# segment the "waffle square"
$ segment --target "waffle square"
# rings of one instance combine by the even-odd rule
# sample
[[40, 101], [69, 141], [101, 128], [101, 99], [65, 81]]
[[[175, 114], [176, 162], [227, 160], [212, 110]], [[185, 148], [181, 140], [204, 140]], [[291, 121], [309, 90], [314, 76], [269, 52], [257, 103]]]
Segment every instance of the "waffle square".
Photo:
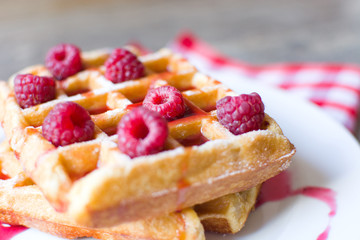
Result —
[[[81, 224], [98, 227], [109, 226], [125, 221], [134, 221], [145, 217], [156, 216], [193, 206], [228, 194], [242, 191], [252, 188], [287, 168], [296, 149], [283, 134], [279, 126], [270, 116], [266, 115], [262, 129], [235, 136], [217, 121], [215, 109], [216, 101], [228, 95], [238, 95], [219, 82], [199, 72], [186, 60], [166, 49], [154, 53], [139, 57], [145, 66], [147, 75], [142, 78], [115, 84], [105, 78], [103, 65], [109, 54], [106, 50], [83, 53], [82, 58], [84, 70], [62, 81], [57, 84], [57, 99], [25, 109], [19, 107], [13, 93], [13, 76], [8, 84], [0, 83], [0, 118], [10, 145], [26, 173], [39, 187], [51, 204], [58, 210], [68, 214]], [[185, 99], [188, 110], [183, 118], [168, 122], [170, 134], [166, 142], [165, 150], [157, 154], [132, 159], [118, 150], [116, 142], [116, 126], [120, 119], [133, 108], [139, 106], [149, 89], [169, 84], [181, 91]], [[41, 126], [44, 119], [55, 104], [65, 101], [76, 102], [88, 110], [95, 125], [95, 136], [93, 140], [77, 143], [62, 147], [55, 147], [41, 135]], [[37, 65], [25, 69], [20, 73], [30, 73], [38, 75], [51, 75], [43, 65]]]

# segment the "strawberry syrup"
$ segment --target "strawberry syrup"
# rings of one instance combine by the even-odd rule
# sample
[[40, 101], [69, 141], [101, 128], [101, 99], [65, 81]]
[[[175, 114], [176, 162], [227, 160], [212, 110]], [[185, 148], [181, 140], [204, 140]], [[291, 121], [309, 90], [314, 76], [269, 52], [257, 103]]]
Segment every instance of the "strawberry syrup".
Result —
[[[28, 228], [21, 226], [11, 226], [6, 224], [2, 224], [0, 221], [0, 239], [3, 240], [8, 240], [12, 238], [14, 236], [26, 230]], [[9, 178], [0, 168], [0, 180], [4, 180], [9, 179]]]
[[330, 209], [329, 216], [329, 223], [325, 230], [317, 237], [317, 240], [326, 240], [328, 236], [330, 229], [330, 222], [332, 218], [336, 215], [337, 208], [336, 203], [335, 192], [329, 188], [308, 186], [295, 190], [291, 190], [291, 181], [290, 172], [285, 171], [263, 183], [256, 207], [258, 207], [267, 202], [278, 201], [290, 197], [297, 195], [302, 195], [308, 197], [313, 198], [327, 204]]
[[26, 230], [28, 228], [21, 226], [13, 226], [5, 225], [0, 223], [0, 239], [3, 240], [9, 240], [14, 236]]

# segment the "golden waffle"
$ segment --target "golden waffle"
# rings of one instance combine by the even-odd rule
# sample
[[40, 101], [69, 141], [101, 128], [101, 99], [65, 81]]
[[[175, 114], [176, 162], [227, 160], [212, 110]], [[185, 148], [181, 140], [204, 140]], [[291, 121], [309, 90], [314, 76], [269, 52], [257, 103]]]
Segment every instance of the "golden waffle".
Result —
[[[139, 57], [146, 67], [147, 75], [143, 78], [115, 84], [103, 77], [104, 69], [103, 63], [109, 54], [105, 51], [96, 51], [83, 54], [82, 58], [86, 69], [60, 82], [57, 87], [57, 96], [55, 100], [22, 110], [17, 103], [12, 88], [12, 77], [7, 86], [4, 82], [0, 86], [1, 118], [7, 139], [28, 176], [36, 183], [54, 207], [71, 215], [80, 223], [90, 226], [109, 226], [124, 221], [131, 221], [146, 217], [161, 215], [208, 201], [227, 194], [246, 190], [259, 184], [288, 167], [295, 150], [293, 146], [283, 134], [280, 128], [272, 118], [266, 115], [262, 129], [237, 136], [233, 135], [217, 121], [215, 110], [216, 101], [227, 95], [237, 95], [217, 81], [196, 71], [194, 67], [184, 59], [165, 49], [156, 53]], [[118, 150], [114, 131], [120, 118], [131, 109], [140, 105], [149, 88], [170, 84], [182, 92], [189, 111], [183, 118], [169, 122], [169, 135], [165, 150], [158, 154], [132, 159]], [[56, 148], [41, 135], [41, 127], [43, 120], [56, 103], [65, 101], [76, 102], [88, 110], [96, 126], [94, 140]], [[40, 75], [50, 75], [44, 66], [38, 65], [26, 69], [20, 72]]]
[[208, 231], [220, 233], [237, 233], [243, 228], [246, 221], [250, 212], [254, 209], [257, 198], [259, 193], [260, 193], [261, 185], [257, 186], [245, 191], [237, 193], [229, 194], [219, 198], [194, 206], [194, 209], [198, 215], [204, 228]]
[[0, 145], [0, 171], [3, 177], [7, 175], [10, 179], [0, 179], [0, 222], [12, 225], [21, 225], [37, 229], [60, 237], [67, 238], [91, 237], [99, 239], [110, 240], [130, 240], [147, 239], [170, 240], [176, 239], [189, 240], [200, 240], [205, 239], [203, 227], [199, 219], [193, 209], [189, 208], [175, 213], [168, 214], [164, 216], [139, 220], [135, 222], [124, 223], [107, 228], [95, 229], [79, 225], [66, 215], [56, 212], [45, 198], [37, 186], [32, 184], [30, 179], [26, 178], [13, 153], [5, 142]]
[[253, 208], [260, 188], [259, 186], [241, 193], [230, 194], [200, 205], [194, 206], [198, 215], [190, 208], [161, 217], [149, 218], [133, 222], [120, 224], [109, 228], [95, 229], [82, 226], [76, 223], [68, 216], [57, 212], [50, 206], [37, 186], [33, 185], [30, 179], [26, 177], [12, 151], [7, 143], [3, 142], [0, 146], [0, 171], [3, 177], [6, 176], [12, 178], [7, 180], [0, 180], [0, 222], [7, 223], [13, 225], [22, 225], [33, 228], [58, 236], [66, 238], [92, 237], [102, 239], [159, 239], [179, 239], [186, 240], [199, 239], [204, 239], [203, 224], [206, 231], [210, 231], [224, 233], [236, 233], [243, 227], [248, 215]]

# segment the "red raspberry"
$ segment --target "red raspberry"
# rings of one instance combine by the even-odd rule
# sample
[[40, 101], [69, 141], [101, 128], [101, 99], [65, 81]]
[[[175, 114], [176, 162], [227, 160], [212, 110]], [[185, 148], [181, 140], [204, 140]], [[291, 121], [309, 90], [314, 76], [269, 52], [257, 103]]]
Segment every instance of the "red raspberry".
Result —
[[77, 46], [70, 44], [60, 44], [55, 46], [49, 50], [46, 56], [45, 64], [48, 69], [57, 80], [62, 80], [79, 72], [82, 68], [82, 63], [80, 54], [80, 50]]
[[51, 142], [56, 146], [63, 146], [78, 142], [86, 141], [92, 139], [94, 134], [94, 124], [88, 112], [84, 108], [77, 104], [73, 102], [64, 102], [62, 103], [58, 103], [50, 112], [44, 120], [42, 127], [42, 132], [44, 137]]
[[155, 111], [159, 113], [168, 120], [172, 120], [183, 115], [186, 109], [183, 97], [180, 91], [174, 87], [170, 86], [163, 86], [150, 90], [147, 94], [143, 102], [143, 106], [151, 110]]
[[114, 50], [109, 57], [105, 63], [106, 70], [105, 73], [105, 77], [115, 83], [117, 83], [129, 80], [137, 79], [144, 76], [145, 67], [138, 59], [136, 55], [125, 49], [118, 48]]
[[140, 156], [154, 154], [160, 152], [164, 147], [165, 142], [168, 135], [168, 128], [166, 120], [159, 114], [155, 112], [142, 107], [139, 107], [134, 109], [123, 117], [119, 123], [117, 132], [118, 136], [118, 148], [124, 153], [133, 158]]
[[230, 130], [233, 134], [237, 135], [245, 133], [254, 130], [259, 130], [264, 119], [264, 105], [262, 101], [260, 96], [256, 93], [252, 93], [248, 95], [246, 93], [239, 96], [232, 97], [228, 96], [221, 99], [216, 103], [217, 115], [220, 123]]
[[20, 74], [15, 77], [14, 82], [14, 90], [16, 99], [18, 103], [22, 108], [26, 108], [42, 103], [49, 101], [54, 99], [56, 94], [56, 88], [55, 80], [50, 77], [43, 77], [30, 74]]

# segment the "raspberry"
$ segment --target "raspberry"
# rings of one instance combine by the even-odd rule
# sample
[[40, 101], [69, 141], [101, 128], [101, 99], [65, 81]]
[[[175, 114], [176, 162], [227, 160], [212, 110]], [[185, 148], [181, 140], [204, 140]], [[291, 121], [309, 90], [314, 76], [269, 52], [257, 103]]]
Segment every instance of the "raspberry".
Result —
[[20, 74], [15, 77], [14, 82], [14, 90], [16, 99], [18, 103], [22, 108], [26, 108], [42, 103], [49, 101], [55, 98], [56, 93], [55, 86], [55, 80], [50, 77], [43, 77], [30, 74]]
[[128, 50], [119, 48], [114, 50], [109, 57], [105, 63], [106, 70], [105, 73], [105, 77], [115, 83], [123, 82], [128, 80], [137, 79], [144, 76], [145, 69], [143, 64], [138, 60], [137, 56], [132, 53]]
[[216, 105], [217, 113], [218, 118], [221, 124], [225, 126], [231, 132], [236, 135], [242, 134], [251, 131], [260, 129], [262, 123], [264, 119], [264, 105], [262, 101], [260, 96], [256, 93], [252, 93], [250, 94], [243, 94], [239, 96], [232, 97], [228, 96], [223, 98], [218, 101]]
[[92, 139], [94, 134], [94, 124], [88, 112], [84, 108], [77, 104], [73, 102], [65, 102], [61, 103], [58, 103], [50, 112], [44, 120], [42, 127], [42, 132], [44, 137], [51, 142], [56, 146], [63, 146], [71, 144], [76, 142], [80, 142]]
[[71, 44], [60, 44], [55, 46], [49, 50], [46, 56], [45, 64], [48, 69], [57, 80], [62, 80], [77, 73], [82, 69], [82, 65], [80, 53], [80, 49], [76, 46]]
[[139, 107], [134, 109], [123, 117], [119, 123], [117, 132], [118, 136], [118, 148], [124, 153], [133, 158], [140, 156], [153, 154], [159, 152], [163, 149], [166, 139], [168, 135], [168, 128], [166, 120], [159, 114], [155, 112], [142, 107]]
[[183, 115], [186, 109], [183, 97], [180, 91], [175, 88], [171, 86], [163, 86], [150, 90], [147, 94], [143, 102], [143, 106], [151, 110], [155, 111], [159, 113], [168, 120], [172, 120]]

